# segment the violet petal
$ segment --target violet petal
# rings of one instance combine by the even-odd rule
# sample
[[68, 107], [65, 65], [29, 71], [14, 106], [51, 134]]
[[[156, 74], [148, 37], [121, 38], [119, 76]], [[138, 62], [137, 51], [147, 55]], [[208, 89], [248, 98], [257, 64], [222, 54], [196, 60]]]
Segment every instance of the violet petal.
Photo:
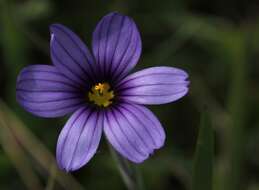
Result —
[[107, 138], [114, 148], [121, 154], [125, 157], [133, 162], [138, 163], [142, 162], [149, 157], [149, 155], [153, 153], [154, 149], [157, 149], [163, 146], [165, 138], [165, 134], [163, 129], [160, 123], [153, 113], [146, 108], [142, 106], [138, 105], [133, 105], [124, 103], [120, 105], [119, 104], [118, 108], [110, 110], [105, 113], [104, 124], [104, 131]]
[[130, 18], [126, 16], [122, 15], [118, 13], [110, 13], [102, 18], [98, 24], [93, 34], [93, 38], [92, 45], [94, 55], [102, 75], [112, 77], [114, 80], [118, 80], [126, 75], [137, 63], [141, 53], [141, 40], [139, 32], [134, 21]]
[[53, 66], [43, 65], [35, 65], [26, 67], [22, 70], [18, 77], [17, 82], [16, 92], [17, 100], [25, 109], [35, 115], [43, 117], [57, 117], [62, 116], [74, 111], [80, 107], [84, 103], [84, 99], [80, 95], [78, 87], [70, 80], [68, 79], [62, 74]]
[[115, 87], [123, 100], [132, 102], [140, 104], [162, 104], [172, 102], [177, 100], [185, 95], [188, 91], [188, 87], [189, 81], [187, 81], [188, 76], [186, 72], [180, 69], [175, 68], [171, 67], [152, 67], [132, 74], [125, 78]]
[[80, 84], [85, 85], [90, 80], [94, 80], [95, 68], [94, 60], [89, 50], [76, 34], [66, 27], [60, 24], [54, 24], [50, 26], [51, 36], [50, 49], [51, 47], [51, 57], [54, 65], [62, 72], [68, 77]]
[[93, 156], [95, 154], [99, 144], [101, 137], [103, 125], [103, 116], [101, 112], [93, 111], [84, 107], [81, 108], [72, 115], [62, 130], [58, 138], [56, 154], [59, 167], [67, 171], [73, 171], [78, 169], [85, 165]]

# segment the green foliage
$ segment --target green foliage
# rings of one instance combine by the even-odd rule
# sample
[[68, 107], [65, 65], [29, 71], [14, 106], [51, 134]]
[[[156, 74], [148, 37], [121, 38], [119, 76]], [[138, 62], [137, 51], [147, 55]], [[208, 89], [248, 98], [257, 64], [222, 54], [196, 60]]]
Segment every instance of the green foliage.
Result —
[[196, 149], [195, 158], [193, 166], [192, 183], [192, 189], [195, 190], [212, 190], [213, 169], [214, 153], [214, 135], [213, 130], [209, 116], [207, 112], [204, 112], [202, 115], [201, 121], [199, 129], [199, 134], [197, 142]]

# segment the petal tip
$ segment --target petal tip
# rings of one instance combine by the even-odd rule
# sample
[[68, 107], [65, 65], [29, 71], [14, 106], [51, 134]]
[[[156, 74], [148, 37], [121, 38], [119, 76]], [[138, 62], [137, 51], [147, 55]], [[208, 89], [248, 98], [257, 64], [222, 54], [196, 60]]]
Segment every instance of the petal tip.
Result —
[[117, 11], [112, 11], [114, 12], [111, 12], [105, 15], [104, 17], [111, 16], [116, 16], [114, 15], [119, 16], [126, 16], [122, 14]]
[[62, 160], [58, 160], [57, 158], [57, 165], [59, 169], [66, 172], [67, 173], [69, 173], [77, 170], [83, 166], [73, 166], [73, 163], [69, 164], [63, 163]]
[[[161, 143], [156, 145], [155, 149], [157, 150], [162, 148], [164, 146], [165, 142], [165, 137], [162, 141], [161, 139]], [[154, 154], [154, 150], [153, 152], [150, 154]]]
[[135, 159], [131, 158], [132, 159], [126, 158], [127, 159], [128, 159], [132, 162], [136, 164], [141, 164], [142, 163], [150, 157], [151, 153], [150, 153], [148, 154], [147, 154], [144, 156], [140, 158], [133, 158]]
[[65, 27], [63, 25], [58, 23], [53, 23], [55, 24], [51, 24], [49, 27], [50, 32], [53, 33], [55, 30], [56, 29], [60, 27]]
[[132, 161], [136, 164], [141, 164], [148, 158], [144, 158], [146, 159], [138, 160]]

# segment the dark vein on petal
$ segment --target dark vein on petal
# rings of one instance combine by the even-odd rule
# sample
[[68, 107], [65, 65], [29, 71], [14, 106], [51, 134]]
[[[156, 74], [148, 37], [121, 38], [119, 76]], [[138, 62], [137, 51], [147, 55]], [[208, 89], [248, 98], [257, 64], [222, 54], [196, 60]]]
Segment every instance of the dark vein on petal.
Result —
[[121, 110], [118, 108], [114, 108], [117, 109], [120, 113], [126, 120], [135, 133], [140, 139], [148, 151], [149, 150], [150, 150], [149, 146], [147, 144], [140, 134], [138, 132], [136, 129], [125, 115], [126, 114], [123, 114]]
[[73, 85], [72, 84], [57, 80], [49, 79], [33, 78], [24, 78], [18, 81], [18, 85], [22, 83], [30, 81], [30, 82], [39, 81], [45, 82], [56, 83], [65, 85], [70, 87], [74, 89], [78, 89], [79, 88]]
[[72, 83], [70, 84], [76, 86], [74, 87], [78, 87], [81, 85], [79, 85], [72, 80], [70, 80], [72, 79], [68, 77], [62, 73], [58, 71], [49, 71], [37, 70], [32, 69], [30, 70], [26, 70], [21, 73], [21, 75], [25, 75], [24, 74], [37, 72], [38, 73], [47, 73], [51, 75], [52, 74], [55, 76], [56, 75], [60, 77], [64, 77], [66, 79], [70, 82]]
[[46, 100], [36, 101], [31, 99], [33, 98], [28, 98], [27, 100], [24, 96], [20, 95], [18, 95], [19, 97], [20, 98], [29, 103], [50, 103], [59, 102], [71, 100], [80, 100], [80, 98], [78, 96], [65, 98], [59, 99], [61, 98], [57, 99]]
[[[79, 82], [80, 81], [84, 84], [85, 83], [85, 79], [82, 79], [81, 76], [77, 75], [77, 73], [76, 73], [73, 71], [72, 71], [70, 67], [68, 67], [65, 63], [64, 65], [62, 61], [61, 61], [53, 50], [53, 48], [51, 48], [51, 52], [54, 58], [54, 60], [55, 58], [57, 62], [64, 67], [73, 75], [77, 77], [78, 80], [79, 78]], [[70, 79], [76, 83], [78, 83], [78, 81], [74, 81], [74, 79]]]
[[[65, 91], [61, 92], [63, 91], [58, 91], [52, 92], [46, 91], [48, 92], [43, 92], [44, 96], [45, 94], [44, 93], [50, 93], [51, 95], [55, 94], [54, 95], [60, 94], [58, 95], [72, 95], [70, 96], [74, 95], [78, 95], [76, 96], [81, 97], [81, 94], [77, 92], [73, 91]], [[40, 93], [42, 93], [37, 91], [36, 92], [28, 90], [24, 90], [16, 88], [18, 89], [15, 90], [22, 92], [24, 92], [24, 94], [30, 94], [37, 93], [35, 94]]]
[[135, 56], [139, 43], [137, 39], [138, 39], [137, 37], [136, 41], [137, 41], [135, 46], [133, 51], [132, 52], [132, 53], [126, 62], [127, 63], [123, 65], [123, 67], [119, 73], [118, 71], [119, 75], [115, 77], [115, 81], [119, 80], [119, 79], [125, 75], [125, 73], [129, 71], [128, 68], [130, 65], [131, 67], [132, 58]]
[[[137, 76], [129, 77], [127, 78], [116, 86], [116, 88], [118, 88], [122, 85], [133, 80], [138, 79], [144, 77], [156, 75], [162, 75], [177, 76], [182, 76], [184, 77], [183, 80], [184, 80], [188, 77], [185, 77], [186, 76], [181, 74], [177, 73], [179, 74], [171, 73], [149, 73], [145, 74], [138, 74]], [[141, 72], [140, 70], [138, 73]]]
[[[85, 59], [87, 63], [90, 67], [91, 70], [93, 74], [95, 74], [94, 69], [92, 67], [91, 61], [89, 60], [85, 52], [84, 53], [80, 46], [68, 32], [63, 29], [63, 28], [56, 25], [55, 27], [62, 31], [63, 33], [67, 35], [72, 42], [77, 46], [80, 51], [80, 52], [83, 56]], [[89, 53], [90, 55], [90, 52]]]
[[62, 48], [71, 59], [75, 64], [79, 66], [79, 67], [83, 72], [85, 76], [89, 79], [93, 81], [93, 79], [84, 68], [78, 61], [78, 60], [75, 59], [73, 55], [72, 57], [72, 55], [63, 45], [57, 38], [53, 38], [56, 39], [57, 44]]
[[180, 81], [182, 82], [174, 83], [162, 83], [146, 84], [136, 85], [125, 87], [120, 88], [115, 91], [118, 92], [119, 92], [123, 90], [128, 90], [136, 88], [150, 86], [150, 87], [153, 86], [161, 86], [165, 85], [167, 86], [168, 84], [168, 88], [170, 88], [169, 85], [171, 86], [171, 85], [175, 86], [180, 85], [186, 85], [189, 83], [186, 81], [184, 82]]
[[69, 129], [66, 134], [65, 137], [64, 141], [63, 141], [61, 146], [62, 146], [60, 149], [60, 160], [62, 164], [63, 161], [63, 154], [65, 145], [67, 142], [68, 136], [70, 132], [72, 129], [72, 128], [77, 120], [83, 115], [88, 108], [83, 108], [78, 114], [75, 119], [74, 119], [69, 127]]
[[[151, 119], [149, 117], [147, 114], [148, 113], [145, 113], [142, 109], [138, 108], [139, 107], [134, 104], [128, 104], [128, 105], [133, 107], [137, 110], [141, 112], [145, 117], [146, 119], [150, 121], [153, 125], [153, 126], [157, 126], [157, 124]], [[162, 135], [160, 129], [159, 131], [158, 127], [153, 127], [153, 128], [159, 135], [162, 140]]]
[[[90, 143], [87, 148], [86, 151], [86, 155], [85, 153], [86, 157], [86, 159], [88, 155], [90, 150], [91, 150], [92, 145], [93, 143], [93, 139], [96, 134], [96, 129], [100, 127], [98, 122], [99, 116], [99, 110], [97, 113], [96, 119], [96, 123], [95, 121], [96, 125], [94, 126], [93, 135], [91, 135], [90, 139], [89, 143], [90, 141]], [[85, 158], [82, 160], [84, 162]], [[83, 164], [83, 163], [80, 163], [80, 165]], [[97, 132], [98, 134], [98, 131]]]
[[31, 73], [35, 72], [44, 73], [48, 73], [61, 76], [65, 77], [63, 74], [57, 71], [50, 71], [44, 70], [32, 69], [29, 69], [22, 71], [22, 74]]
[[128, 50], [132, 41], [133, 35], [133, 24], [131, 21], [131, 28], [130, 37], [128, 41], [127, 45], [122, 54], [120, 60], [116, 66], [114, 70], [111, 75], [111, 76], [115, 76], [113, 80], [115, 81], [116, 77], [118, 71], [117, 71], [119, 68], [124, 58], [125, 57]]
[[119, 40], [121, 37], [121, 35], [123, 27], [125, 20], [126, 16], [125, 18], [124, 16], [120, 24], [120, 28], [119, 35], [117, 37], [114, 52], [113, 50], [113, 54], [111, 58], [111, 61], [109, 65], [109, 69], [107, 73], [109, 74], [107, 75], [110, 75], [112, 71], [111, 71], [113, 63], [114, 56], [117, 50]]
[[154, 95], [150, 94], [120, 94], [121, 97], [130, 97], [137, 96], [152, 97], [167, 96], [177, 95], [178, 94], [182, 93], [186, 91], [186, 89], [184, 90], [182, 90], [178, 92], [166, 94], [152, 94]]
[[147, 129], [145, 124], [141, 121], [137, 115], [134, 114], [136, 113], [134, 113], [125, 106], [123, 105], [121, 105], [124, 109], [131, 113], [136, 119], [137, 120], [138, 120], [140, 124], [141, 122], [141, 124], [147, 133], [147, 135], [148, 133], [152, 141], [154, 146], [156, 147], [156, 144], [154, 139], [149, 130]]
[[116, 140], [118, 145], [120, 146], [121, 150], [125, 151], [123, 152], [125, 153], [132, 158], [136, 159], [134, 160], [139, 160], [134, 156], [132, 155], [130, 151], [127, 151], [129, 150], [122, 145], [124, 144], [121, 144], [119, 140], [118, 139], [118, 138], [115, 134], [113, 130], [113, 126], [112, 128], [111, 123], [108, 116], [107, 115], [106, 113], [105, 115], [107, 122], [107, 123], [114, 138], [114, 140]]
[[103, 70], [103, 74], [104, 78], [106, 74], [106, 66], [107, 62], [106, 57], [107, 59], [106, 53], [107, 55], [107, 47], [109, 36], [112, 23], [115, 17], [115, 14], [113, 14], [110, 19], [109, 21], [108, 28], [106, 31], [105, 38], [105, 46], [104, 55]]
[[66, 93], [67, 92], [75, 93], [78, 91], [70, 90], [61, 90], [55, 89], [57, 90], [52, 89], [46, 90], [48, 89], [40, 90], [30, 90], [22, 88], [16, 88], [17, 91], [29, 92], [34, 93], [46, 93], [51, 92], [55, 93], [56, 92], [62, 92]]
[[82, 130], [81, 128], [79, 136], [78, 138], [74, 149], [72, 155], [71, 159], [68, 165], [68, 168], [72, 169], [71, 168], [71, 164], [72, 164], [75, 157], [76, 151], [78, 149], [78, 145], [83, 132], [86, 127], [87, 122], [90, 118], [93, 113], [93, 112], [91, 109], [90, 112], [84, 122], [82, 126]]
[[[70, 109], [74, 108], [73, 109], [83, 104], [83, 101], [81, 101], [81, 102], [69, 105], [67, 105], [63, 107], [55, 107], [55, 109], [43, 109], [45, 110], [37, 109], [33, 109], [29, 107], [27, 106], [29, 105], [22, 104], [22, 106], [31, 111], [40, 112], [53, 111], [51, 112], [56, 111], [72, 108]], [[22, 101], [25, 103], [26, 103], [26, 101]]]
[[101, 64], [101, 60], [100, 51], [101, 47], [100, 49], [101, 45], [100, 46], [101, 42], [101, 38], [104, 24], [104, 20], [102, 20], [99, 27], [100, 27], [98, 33], [98, 45], [97, 60], [97, 64], [99, 65], [99, 69], [101, 73], [102, 72], [102, 68], [103, 69]]
[[129, 144], [133, 149], [134, 150], [141, 155], [145, 157], [146, 155], [136, 148], [136, 147], [129, 138], [123, 129], [123, 127], [121, 127], [112, 109], [111, 112], [118, 126], [118, 127], [122, 133], [126, 138]]

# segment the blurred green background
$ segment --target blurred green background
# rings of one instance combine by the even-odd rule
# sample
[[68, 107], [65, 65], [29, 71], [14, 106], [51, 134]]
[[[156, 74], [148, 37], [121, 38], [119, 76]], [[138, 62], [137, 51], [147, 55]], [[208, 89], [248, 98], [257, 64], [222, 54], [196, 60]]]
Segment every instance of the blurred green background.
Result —
[[[186, 190], [195, 189], [204, 190], [192, 184], [204, 185], [212, 180], [213, 190], [259, 190], [259, 86], [259, 0], [162, 0], [158, 1], [144, 0], [129, 0], [125, 1], [111, 0], [0, 0], [0, 189], [4, 190], [77, 189], [97, 190], [106, 189], [126, 189], [116, 165], [103, 138], [100, 146], [96, 155], [85, 167], [71, 174], [67, 174], [57, 170], [54, 158], [57, 138], [67, 118], [55, 119], [44, 119], [33, 116], [22, 109], [17, 103], [15, 97], [15, 89], [16, 77], [23, 66], [34, 64], [51, 64], [49, 53], [49, 25], [53, 23], [61, 23], [71, 28], [90, 46], [92, 32], [100, 18], [111, 11], [117, 11], [128, 15], [134, 19], [138, 26], [142, 35], [143, 49], [141, 58], [135, 70], [157, 65], [175, 66], [186, 70], [189, 74], [191, 83], [189, 95], [172, 104], [149, 107], [159, 118], [166, 131], [167, 137], [165, 146], [159, 150], [149, 159], [136, 167], [141, 178], [143, 189], [152, 190]], [[208, 133], [198, 135], [201, 115], [206, 108], [215, 139], [214, 146]], [[198, 137], [202, 139], [202, 151], [195, 151]], [[210, 176], [213, 168], [213, 175], [211, 180]], [[214, 149], [214, 157], [210, 156]]]

